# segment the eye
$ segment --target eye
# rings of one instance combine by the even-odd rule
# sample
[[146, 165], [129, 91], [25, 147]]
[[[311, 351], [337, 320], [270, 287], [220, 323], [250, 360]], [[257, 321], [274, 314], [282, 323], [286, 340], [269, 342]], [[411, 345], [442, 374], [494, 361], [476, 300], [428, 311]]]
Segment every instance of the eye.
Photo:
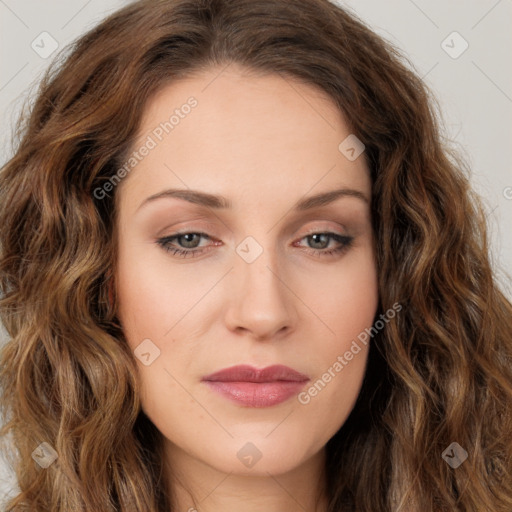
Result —
[[[158, 239], [157, 242], [164, 250], [180, 257], [192, 257], [204, 253], [205, 249], [197, 249], [199, 240], [202, 238], [211, 239], [206, 233], [190, 232], [184, 232], [182, 233], [178, 233]], [[185, 249], [179, 248], [172, 244], [174, 240], [178, 241], [180, 244], [184, 244]]]
[[[309, 240], [315, 247], [310, 249], [315, 255], [324, 256], [328, 256], [340, 253], [348, 249], [352, 244], [354, 238], [352, 237], [332, 232], [315, 232], [307, 235], [300, 240]], [[334, 240], [338, 245], [330, 249], [326, 250], [331, 240]]]
[[[176, 256], [184, 258], [189, 257], [196, 257], [210, 250], [212, 246], [208, 246], [205, 248], [198, 249], [201, 238], [212, 239], [209, 235], [199, 232], [184, 232], [176, 233], [159, 239], [155, 242], [166, 251], [171, 253]], [[329, 256], [340, 253], [348, 249], [352, 245], [354, 238], [350, 236], [343, 235], [332, 232], [314, 232], [304, 236], [301, 240], [307, 240], [316, 247], [304, 248], [309, 252], [320, 257]], [[333, 248], [327, 249], [331, 240], [334, 240], [338, 245]], [[179, 247], [173, 243], [178, 242]], [[215, 245], [220, 245], [217, 241]]]

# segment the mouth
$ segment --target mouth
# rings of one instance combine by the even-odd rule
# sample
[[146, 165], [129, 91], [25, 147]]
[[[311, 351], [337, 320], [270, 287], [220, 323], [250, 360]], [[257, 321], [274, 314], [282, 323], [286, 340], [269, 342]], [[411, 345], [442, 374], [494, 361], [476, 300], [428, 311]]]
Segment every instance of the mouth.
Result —
[[202, 380], [210, 389], [235, 402], [242, 406], [259, 408], [272, 406], [286, 401], [299, 392], [310, 379], [305, 375], [286, 366], [280, 365], [275, 365], [260, 369], [245, 365], [239, 365], [221, 370], [205, 377]]

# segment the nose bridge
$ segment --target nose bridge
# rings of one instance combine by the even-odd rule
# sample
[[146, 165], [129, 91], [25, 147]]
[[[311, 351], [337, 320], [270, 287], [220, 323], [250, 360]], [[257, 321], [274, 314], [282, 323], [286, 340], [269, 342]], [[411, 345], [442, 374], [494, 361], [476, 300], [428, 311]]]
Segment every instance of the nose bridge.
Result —
[[281, 266], [279, 253], [271, 246], [271, 236], [265, 237], [266, 242], [260, 243], [255, 237], [247, 236], [236, 248], [237, 256], [235, 261], [233, 278], [237, 284], [233, 287], [234, 293], [228, 318], [228, 322], [233, 329], [241, 328], [251, 331], [255, 337], [262, 338], [274, 335], [286, 326], [290, 327], [294, 322], [296, 318], [292, 295], [285, 284], [286, 278]]

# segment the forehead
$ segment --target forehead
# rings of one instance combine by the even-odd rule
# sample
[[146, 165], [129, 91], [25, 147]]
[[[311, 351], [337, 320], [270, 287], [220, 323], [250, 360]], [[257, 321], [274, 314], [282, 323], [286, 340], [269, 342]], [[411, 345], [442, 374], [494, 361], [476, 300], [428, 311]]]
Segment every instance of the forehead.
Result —
[[339, 149], [340, 143], [351, 135], [349, 127], [333, 100], [316, 87], [302, 83], [288, 76], [276, 74], [255, 74], [237, 66], [230, 66], [226, 69], [214, 68], [174, 82], [165, 86], [147, 102], [133, 151], [151, 139], [152, 148], [123, 181], [123, 187], [129, 182], [128, 189], [137, 189], [137, 195], [155, 193], [165, 187], [196, 188], [229, 196], [233, 189], [257, 192], [262, 186], [283, 192], [295, 189], [300, 196], [318, 183], [321, 188], [338, 185], [356, 187], [368, 191], [370, 182], [364, 157], [351, 162]]
[[[313, 128], [318, 129], [318, 123], [326, 124], [322, 129], [335, 131], [340, 124], [346, 125], [342, 115], [332, 98], [324, 91], [315, 85], [302, 83], [298, 78], [281, 73], [263, 73], [248, 69], [236, 64], [231, 64], [226, 68], [213, 68], [195, 72], [186, 78], [180, 79], [164, 86], [150, 98], [146, 105], [138, 135], [141, 137], [155, 128], [155, 122], [159, 123], [168, 119], [174, 110], [185, 104], [190, 97], [196, 98], [199, 107], [193, 109], [194, 117], [203, 124], [208, 120], [212, 123], [216, 122], [217, 128], [222, 128], [223, 121], [235, 122], [242, 121], [231, 128], [244, 128], [244, 133], [259, 129], [258, 122], [266, 119], [273, 121], [276, 131], [283, 128], [287, 121], [300, 115]], [[261, 127], [271, 135], [271, 124]]]

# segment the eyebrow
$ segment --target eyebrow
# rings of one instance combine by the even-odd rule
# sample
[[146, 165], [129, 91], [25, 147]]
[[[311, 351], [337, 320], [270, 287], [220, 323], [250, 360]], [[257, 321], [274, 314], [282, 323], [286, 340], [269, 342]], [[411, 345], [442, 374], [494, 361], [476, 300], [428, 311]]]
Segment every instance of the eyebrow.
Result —
[[[191, 203], [215, 209], [228, 209], [232, 208], [232, 202], [227, 198], [221, 195], [214, 195], [209, 193], [188, 189], [168, 189], [152, 195], [142, 202], [136, 210], [156, 200], [164, 198], [176, 198], [185, 200]], [[303, 211], [327, 205], [340, 198], [347, 197], [355, 197], [369, 204], [369, 200], [361, 191], [348, 188], [341, 188], [330, 191], [321, 193], [301, 199], [291, 208], [297, 211]]]

